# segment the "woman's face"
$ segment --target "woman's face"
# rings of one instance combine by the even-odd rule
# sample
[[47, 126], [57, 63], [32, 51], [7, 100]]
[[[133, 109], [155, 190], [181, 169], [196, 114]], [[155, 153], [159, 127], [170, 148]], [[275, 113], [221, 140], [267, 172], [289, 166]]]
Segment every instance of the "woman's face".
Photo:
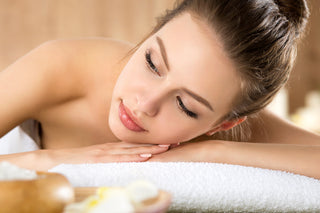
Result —
[[146, 40], [132, 56], [121, 73], [114, 88], [109, 118], [109, 125], [116, 137], [123, 141], [141, 143], [166, 144], [187, 141], [219, 126], [218, 121], [223, 116], [230, 111], [232, 102], [240, 90], [240, 79], [236, 74], [234, 66], [223, 50], [214, 32], [203, 23], [195, 19], [190, 14], [186, 13], [169, 22], [155, 34]]

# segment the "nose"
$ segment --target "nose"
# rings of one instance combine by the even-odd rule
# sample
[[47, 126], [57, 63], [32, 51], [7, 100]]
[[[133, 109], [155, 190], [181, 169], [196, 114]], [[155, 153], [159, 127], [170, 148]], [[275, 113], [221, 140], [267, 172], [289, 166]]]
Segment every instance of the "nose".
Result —
[[159, 112], [161, 108], [162, 103], [164, 99], [164, 93], [158, 90], [157, 91], [153, 91], [149, 90], [148, 92], [147, 90], [144, 94], [140, 94], [136, 95], [136, 107], [133, 111], [133, 114], [134, 112], [137, 116], [140, 113], [146, 114], [146, 115], [151, 117], [156, 116]]

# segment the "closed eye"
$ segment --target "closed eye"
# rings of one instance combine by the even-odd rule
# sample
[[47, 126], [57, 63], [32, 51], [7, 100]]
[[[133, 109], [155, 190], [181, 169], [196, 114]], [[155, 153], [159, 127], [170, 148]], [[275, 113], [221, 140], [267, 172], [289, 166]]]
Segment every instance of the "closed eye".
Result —
[[177, 96], [177, 100], [180, 110], [181, 110], [188, 116], [192, 118], [193, 118], [197, 119], [198, 117], [199, 116], [195, 113], [187, 109], [182, 101], [180, 96]]
[[146, 63], [149, 69], [153, 72], [159, 76], [161, 76], [160, 73], [157, 68], [154, 64], [151, 58], [151, 53], [148, 49], [145, 53], [145, 57]]

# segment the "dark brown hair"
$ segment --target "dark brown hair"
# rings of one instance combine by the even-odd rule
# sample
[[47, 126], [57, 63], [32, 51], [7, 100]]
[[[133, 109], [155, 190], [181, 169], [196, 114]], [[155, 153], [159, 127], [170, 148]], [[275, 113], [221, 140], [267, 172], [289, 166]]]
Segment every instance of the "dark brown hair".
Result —
[[[265, 107], [279, 90], [287, 81], [296, 56], [297, 42], [304, 30], [309, 14], [308, 8], [304, 0], [185, 0], [176, 2], [176, 6], [171, 10], [167, 10], [165, 15], [161, 16], [158, 20], [157, 24], [152, 31], [147, 37], [155, 33], [171, 20], [176, 17], [186, 12], [203, 21], [215, 31], [220, 38], [226, 53], [233, 61], [238, 71], [243, 85], [242, 90], [233, 104], [233, 110], [224, 116], [221, 120], [230, 120], [254, 114]], [[247, 140], [241, 135], [241, 125], [230, 130], [231, 134], [226, 134], [220, 135], [223, 139], [232, 140]]]

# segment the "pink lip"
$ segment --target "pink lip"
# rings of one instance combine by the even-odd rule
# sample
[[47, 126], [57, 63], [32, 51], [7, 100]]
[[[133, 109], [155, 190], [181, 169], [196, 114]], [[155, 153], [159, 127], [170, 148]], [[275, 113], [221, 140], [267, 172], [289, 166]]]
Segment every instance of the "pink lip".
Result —
[[130, 130], [138, 132], [147, 131], [141, 127], [136, 123], [138, 123], [137, 119], [133, 116], [129, 109], [124, 105], [122, 101], [121, 100], [119, 107], [119, 117], [124, 126]]

